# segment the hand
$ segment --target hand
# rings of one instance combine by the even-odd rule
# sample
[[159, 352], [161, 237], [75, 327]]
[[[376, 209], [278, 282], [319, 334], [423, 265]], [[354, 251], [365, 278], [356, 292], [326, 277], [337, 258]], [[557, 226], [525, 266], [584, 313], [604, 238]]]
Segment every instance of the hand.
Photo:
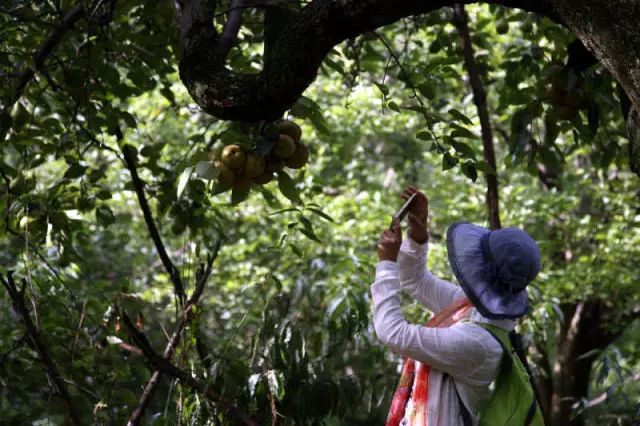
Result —
[[402, 240], [402, 233], [401, 226], [397, 218], [393, 218], [392, 227], [383, 231], [377, 244], [379, 261], [387, 260], [397, 262], [397, 257], [399, 252]]
[[408, 217], [409, 226], [407, 234], [416, 242], [422, 244], [428, 241], [427, 221], [428, 219], [428, 198], [414, 186], [407, 186], [401, 196], [406, 202], [414, 193], [418, 194], [412, 203]]

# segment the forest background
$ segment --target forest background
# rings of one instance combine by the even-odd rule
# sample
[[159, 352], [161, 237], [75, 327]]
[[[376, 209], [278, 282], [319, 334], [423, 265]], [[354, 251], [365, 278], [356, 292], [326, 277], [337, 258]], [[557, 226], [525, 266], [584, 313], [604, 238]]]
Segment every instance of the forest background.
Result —
[[[323, 59], [305, 94], [283, 73], [279, 81], [291, 102], [272, 97], [273, 108], [222, 112], [204, 103], [200, 86], [186, 72], [189, 41], [176, 22], [176, 10], [170, 1], [1, 1], [0, 20], [0, 212], [0, 410], [3, 424], [305, 424], [334, 425], [383, 424], [398, 379], [401, 360], [378, 342], [372, 327], [369, 287], [374, 278], [376, 241], [402, 200], [398, 195], [406, 184], [418, 185], [430, 198], [430, 247], [428, 268], [451, 280], [443, 238], [449, 225], [461, 219], [491, 227], [522, 226], [540, 243], [544, 265], [530, 292], [532, 313], [520, 323], [548, 425], [637, 424], [640, 417], [640, 271], [640, 196], [628, 133], [629, 100], [611, 75], [566, 28], [539, 14], [489, 5], [448, 7], [374, 26], [337, 43]], [[221, 45], [228, 70], [253, 75], [277, 55], [269, 42], [305, 8], [322, 2], [261, 2], [232, 9], [226, 1], [213, 4], [213, 27], [232, 38]], [[236, 143], [245, 150], [269, 150], [273, 125], [282, 114], [302, 127], [302, 141], [310, 151], [306, 167], [279, 171], [272, 182], [221, 188], [211, 152]], [[412, 300], [405, 299], [405, 314], [413, 322], [424, 322], [430, 314]], [[310, 52], [296, 51], [295, 62], [303, 65]], [[242, 12], [242, 25], [230, 25]]]

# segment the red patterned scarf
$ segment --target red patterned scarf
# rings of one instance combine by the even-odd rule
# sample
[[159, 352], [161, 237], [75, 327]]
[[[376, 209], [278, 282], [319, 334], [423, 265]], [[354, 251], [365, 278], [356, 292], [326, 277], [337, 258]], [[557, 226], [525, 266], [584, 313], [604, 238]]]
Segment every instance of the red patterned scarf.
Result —
[[[408, 426], [427, 426], [426, 411], [428, 396], [428, 388], [430, 367], [418, 361], [408, 358], [404, 362], [399, 383], [392, 400], [386, 426], [398, 426], [403, 418], [408, 418]], [[467, 316], [473, 306], [466, 297], [455, 301], [438, 313], [425, 324], [426, 327], [449, 327]], [[405, 412], [410, 397], [412, 397], [411, 412]]]

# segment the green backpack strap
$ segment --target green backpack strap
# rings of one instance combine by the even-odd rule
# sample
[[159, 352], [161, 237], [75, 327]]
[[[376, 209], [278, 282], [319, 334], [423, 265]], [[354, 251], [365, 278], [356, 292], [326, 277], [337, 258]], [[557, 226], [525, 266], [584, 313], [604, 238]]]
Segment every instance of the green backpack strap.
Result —
[[[536, 399], [533, 383], [524, 354], [518, 355], [518, 338], [512, 339], [508, 331], [495, 325], [469, 321], [488, 331], [498, 342], [504, 351], [498, 375], [495, 381], [495, 387], [492, 395], [480, 412], [479, 421], [479, 426], [498, 426], [502, 425], [513, 426], [531, 425], [536, 426], [544, 426], [543, 416]], [[520, 359], [524, 357], [524, 362]]]

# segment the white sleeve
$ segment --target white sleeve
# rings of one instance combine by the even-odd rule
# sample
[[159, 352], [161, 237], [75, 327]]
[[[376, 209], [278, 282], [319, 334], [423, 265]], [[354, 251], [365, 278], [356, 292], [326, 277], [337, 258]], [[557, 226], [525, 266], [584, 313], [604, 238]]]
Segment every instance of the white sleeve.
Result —
[[482, 368], [489, 353], [486, 336], [477, 332], [477, 327], [470, 324], [460, 323], [448, 328], [433, 328], [409, 323], [405, 320], [401, 308], [398, 294], [400, 290], [397, 275], [398, 264], [391, 261], [382, 261], [377, 264], [375, 281], [371, 287], [371, 291], [374, 304], [374, 327], [379, 340], [399, 355], [412, 358], [455, 377], [470, 377], [477, 369]]
[[403, 240], [398, 257], [398, 261], [399, 277], [402, 290], [419, 301], [423, 305], [430, 310], [434, 312], [438, 312], [453, 302], [463, 297], [464, 293], [460, 287], [452, 283], [437, 277], [427, 270], [426, 266], [428, 247], [428, 242], [421, 244], [417, 243], [407, 235]]

